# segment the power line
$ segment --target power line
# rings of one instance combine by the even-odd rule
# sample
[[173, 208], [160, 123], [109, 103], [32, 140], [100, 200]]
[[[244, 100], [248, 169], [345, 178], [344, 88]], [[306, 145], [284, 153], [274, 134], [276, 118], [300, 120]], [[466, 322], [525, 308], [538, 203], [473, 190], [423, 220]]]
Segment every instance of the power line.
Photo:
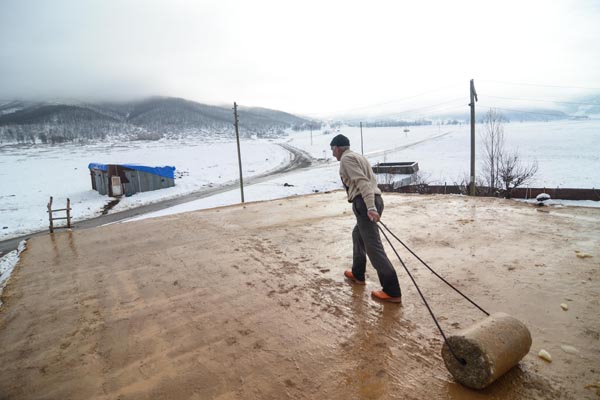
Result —
[[600, 91], [600, 88], [592, 87], [572, 86], [552, 85], [536, 84], [532, 83], [499, 81], [491, 80], [479, 80], [480, 82], [497, 83], [518, 86], [529, 86], [540, 87], [553, 88], [572, 89], [595, 90]]
[[[405, 102], [422, 96], [458, 86], [458, 84], [454, 84], [423, 92], [418, 94], [395, 100], [356, 107], [336, 111], [319, 113], [314, 115], [340, 114], [380, 107], [392, 104]], [[412, 113], [419, 115], [423, 115], [427, 112], [438, 110], [444, 106], [459, 101], [464, 101], [463, 97], [451, 99], [443, 102], [425, 106], [396, 111], [385, 111], [385, 115], [404, 115]], [[490, 80], [480, 80], [484, 82], [498, 83], [508, 85], [571, 89], [596, 90], [600, 91], [600, 88], [590, 87], [572, 86], [541, 84], [522, 82], [513, 82]], [[524, 101], [589, 106], [598, 106], [600, 104], [596, 103], [575, 102], [520, 98], [496, 96], [485, 96], [489, 98], [517, 101]], [[532, 114], [556, 116], [560, 114], [554, 114], [539, 112], [530, 112], [496, 107], [492, 107], [502, 110], [526, 114]], [[449, 111], [456, 109], [463, 106], [449, 108]]]
[[488, 98], [504, 99], [508, 100], [525, 101], [533, 101], [538, 102], [553, 103], [566, 104], [579, 105], [600, 106], [600, 103], [593, 103], [571, 102], [560, 101], [550, 100], [531, 99], [525, 98], [515, 98], [496, 96], [485, 96]]
[[539, 112], [527, 111], [523, 111], [519, 110], [509, 109], [493, 106], [489, 106], [484, 104], [480, 104], [480, 106], [487, 108], [491, 108], [500, 110], [513, 112], [525, 114], [530, 114], [545, 115], [555, 117], [560, 117], [566, 114], [560, 113], [555, 114]]
[[[463, 104], [452, 107], [443, 107], [440, 109], [436, 110], [435, 111], [442, 112], [442, 111], [447, 113], [451, 111], [459, 109], [464, 109], [469, 106], [465, 104]], [[418, 117], [422, 117], [429, 116], [425, 113], [420, 113], [418, 114], [414, 115]], [[434, 111], [434, 110], [428, 110], [430, 111]]]
[[461, 98], [455, 98], [444, 102], [431, 105], [402, 111], [396, 111], [392, 113], [397, 114], [404, 114], [413, 113], [421, 111], [432, 111], [441, 106], [448, 104], [452, 104], [458, 102], [456, 101], [460, 101], [464, 102], [464, 97], [459, 97]]
[[392, 116], [400, 116], [408, 114], [415, 114], [415, 116], [419, 116], [426, 115], [428, 112], [444, 110], [445, 111], [451, 111], [457, 109], [468, 107], [468, 105], [464, 103], [465, 98], [461, 97], [448, 100], [443, 102], [421, 107], [416, 108], [393, 111], [386, 112], [385, 115], [389, 117]]
[[456, 87], [460, 86], [458, 83], [430, 90], [414, 95], [399, 99], [393, 100], [388, 101], [380, 103], [375, 103], [367, 105], [333, 111], [319, 113], [313, 115], [340, 114], [360, 110], [371, 108], [378, 107], [395, 103], [399, 103], [419, 97], [429, 94]]

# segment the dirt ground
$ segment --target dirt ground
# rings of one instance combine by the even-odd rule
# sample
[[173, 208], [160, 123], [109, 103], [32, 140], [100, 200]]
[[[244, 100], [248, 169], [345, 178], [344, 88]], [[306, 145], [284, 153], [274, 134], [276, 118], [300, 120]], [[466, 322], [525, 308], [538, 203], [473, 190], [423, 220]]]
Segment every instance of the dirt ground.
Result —
[[[386, 207], [382, 220], [426, 262], [490, 312], [503, 311], [525, 322], [533, 336], [531, 352], [510, 372], [483, 391], [468, 390], [455, 382], [444, 366], [440, 353], [443, 340], [404, 270], [388, 247], [403, 288], [403, 304], [382, 304], [370, 298], [370, 290], [379, 289], [376, 272], [367, 266], [367, 287], [356, 287], [344, 281], [341, 273], [351, 265], [351, 231], [355, 219], [342, 191], [236, 206], [37, 237], [30, 241], [5, 292], [0, 313], [0, 399], [484, 399], [598, 399], [600, 390], [600, 208], [542, 208], [502, 199], [384, 194]], [[448, 334], [485, 316], [439, 281], [404, 250], [400, 250]], [[536, 356], [541, 348], [553, 355], [551, 364]]]

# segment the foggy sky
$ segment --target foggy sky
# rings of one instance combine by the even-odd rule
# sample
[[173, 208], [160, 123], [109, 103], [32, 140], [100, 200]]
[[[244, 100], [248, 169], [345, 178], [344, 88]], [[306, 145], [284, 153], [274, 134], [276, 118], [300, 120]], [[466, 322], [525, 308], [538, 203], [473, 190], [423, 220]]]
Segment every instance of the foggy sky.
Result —
[[234, 103], [319, 116], [335, 113], [369, 112], [378, 109], [400, 110], [463, 107], [468, 98], [468, 80], [474, 78], [480, 96], [519, 99], [564, 99], [587, 94], [600, 87], [600, 2], [579, 0], [531, 1], [381, 1], [305, 0], [301, 1], [261, 0], [226, 0], [210, 1], [188, 0], [0, 0], [0, 100], [21, 99], [68, 99], [79, 100], [126, 99], [151, 95], [175, 96], [212, 104]]

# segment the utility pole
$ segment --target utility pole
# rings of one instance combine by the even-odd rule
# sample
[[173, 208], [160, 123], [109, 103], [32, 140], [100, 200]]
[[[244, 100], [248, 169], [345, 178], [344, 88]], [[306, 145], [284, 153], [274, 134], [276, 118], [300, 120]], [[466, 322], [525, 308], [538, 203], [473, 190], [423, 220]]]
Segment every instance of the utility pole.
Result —
[[362, 122], [360, 122], [360, 126], [361, 140], [361, 155], [364, 155], [363, 144], [363, 139], [362, 126]]
[[310, 131], [311, 137], [310, 135], [311, 139], [311, 147], [313, 144], [313, 137], [312, 128], [312, 124], [310, 124]]
[[475, 102], [478, 101], [473, 78], [470, 81], [470, 104], [469, 104], [471, 112], [471, 163], [470, 182], [470, 186], [469, 195], [474, 196], [476, 192], [475, 181]]
[[234, 102], [234, 123], [236, 135], [237, 146], [238, 160], [239, 166], [240, 184], [241, 198], [241, 202], [244, 203], [244, 202], [243, 179], [241, 157], [240, 146], [238, 121], [237, 106], [236, 102]]

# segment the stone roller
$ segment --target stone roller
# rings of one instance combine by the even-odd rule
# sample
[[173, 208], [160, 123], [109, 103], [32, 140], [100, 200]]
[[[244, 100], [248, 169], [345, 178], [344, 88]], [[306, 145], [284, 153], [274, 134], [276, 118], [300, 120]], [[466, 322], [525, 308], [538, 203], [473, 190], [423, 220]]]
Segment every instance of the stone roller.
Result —
[[532, 343], [531, 333], [523, 323], [507, 314], [503, 313], [496, 313], [491, 315], [438, 274], [418, 256], [383, 223], [378, 223], [382, 226], [417, 259], [437, 277], [487, 315], [485, 319], [451, 336], [446, 337], [433, 312], [411, 273], [394, 247], [384, 230], [378, 226], [378, 228], [392, 248], [414, 285], [442, 335], [445, 340], [442, 350], [442, 357], [448, 370], [458, 382], [470, 388], [479, 389], [485, 388], [517, 364], [528, 353]]
[[[532, 343], [531, 334], [525, 325], [514, 317], [504, 313], [494, 313], [479, 322], [448, 337], [442, 348], [442, 356], [447, 369], [457, 381], [466, 386], [475, 389], [483, 389], [489, 385], [517, 364], [528, 353]], [[448, 348], [448, 343], [450, 344], [452, 351]]]

